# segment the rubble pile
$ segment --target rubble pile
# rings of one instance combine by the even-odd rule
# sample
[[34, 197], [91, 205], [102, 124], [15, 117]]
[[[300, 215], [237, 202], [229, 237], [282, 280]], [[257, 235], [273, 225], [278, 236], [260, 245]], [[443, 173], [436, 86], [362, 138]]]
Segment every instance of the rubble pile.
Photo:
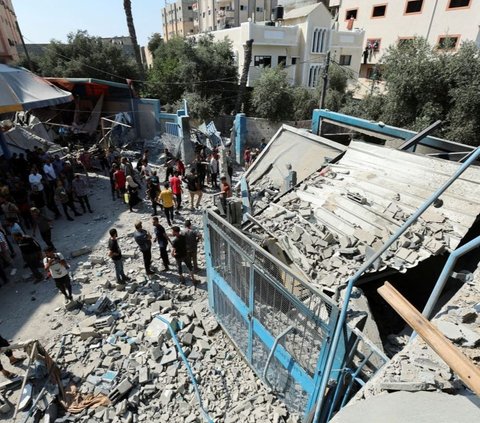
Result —
[[[256, 217], [264, 226], [265, 231], [257, 225], [249, 229], [261, 235], [273, 234], [288, 258], [301, 269], [317, 287], [327, 290], [335, 290], [340, 284], [344, 284], [364, 260], [375, 253], [408, 218], [414, 209], [405, 209], [398, 193], [392, 198], [383, 198], [381, 202], [367, 194], [352, 193], [344, 180], [345, 175], [330, 169], [314, 175], [295, 190], [284, 195], [278, 203], [271, 203], [274, 193], [264, 189], [263, 205], [269, 203], [268, 207]], [[391, 246], [389, 250], [369, 271], [375, 271], [393, 268], [403, 272], [429, 256], [441, 254], [453, 242], [458, 242], [458, 237], [451, 223], [447, 222], [441, 210], [429, 209], [404, 235]]]
[[[393, 357], [391, 361], [378, 372], [352, 400], [354, 402], [384, 393], [388, 391], [441, 391], [451, 394], [457, 394], [465, 391], [465, 386], [449, 367], [420, 337], [416, 336], [403, 350]], [[463, 286], [432, 320], [433, 324], [449, 339], [474, 363], [478, 366], [480, 362], [480, 337], [479, 322], [480, 304], [478, 300], [480, 296], [480, 272], [478, 268], [472, 280], [466, 282]]]
[[[109, 281], [110, 265], [94, 250], [80, 266], [82, 270], [75, 275], [77, 282], [87, 283], [94, 278], [99, 285], [98, 291], [84, 296], [78, 301], [84, 305], [76, 316], [77, 324], [64, 338], [62, 343], [57, 340], [49, 346], [63, 372], [64, 385], [74, 383], [82, 395], [108, 395], [112, 405], [86, 409], [78, 414], [69, 414], [56, 421], [141, 422], [201, 422], [203, 418], [186, 366], [167, 326], [158, 316], [169, 322], [192, 369], [199, 387], [204, 406], [213, 421], [236, 422], [298, 422], [299, 418], [288, 413], [284, 405], [263, 386], [232, 345], [207, 307], [206, 292], [178, 284], [175, 277], [160, 274], [148, 279], [144, 277], [140, 262], [137, 270], [128, 270], [132, 281], [126, 285], [112, 285]], [[132, 239], [122, 239], [127, 263], [135, 259]], [[63, 310], [57, 310], [60, 319]]]

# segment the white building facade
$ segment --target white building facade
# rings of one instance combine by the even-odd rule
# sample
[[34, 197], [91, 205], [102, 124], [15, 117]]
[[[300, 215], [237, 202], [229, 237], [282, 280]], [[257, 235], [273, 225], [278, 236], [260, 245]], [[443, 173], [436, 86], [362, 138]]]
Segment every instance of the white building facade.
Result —
[[252, 87], [260, 75], [263, 68], [270, 67], [283, 66], [287, 72], [291, 84], [313, 88], [319, 83], [325, 64], [327, 53], [331, 51], [331, 59], [353, 77], [359, 73], [364, 37], [364, 33], [360, 31], [340, 31], [332, 30], [332, 16], [326, 7], [322, 3], [318, 3], [290, 10], [276, 26], [266, 25], [264, 21], [260, 23], [248, 22], [242, 23], [240, 27], [211, 32], [215, 39], [219, 41], [228, 38], [232, 43], [237, 62], [239, 74], [243, 71], [244, 59], [244, 47], [247, 40], [253, 39], [252, 58], [247, 86]]
[[345, 31], [365, 30], [365, 41], [359, 78], [371, 78], [377, 65], [388, 47], [406, 41], [415, 37], [425, 37], [430, 44], [440, 49], [454, 52], [463, 41], [473, 41], [480, 45], [480, 0], [330, 0], [329, 5], [334, 13], [338, 13], [338, 29]]

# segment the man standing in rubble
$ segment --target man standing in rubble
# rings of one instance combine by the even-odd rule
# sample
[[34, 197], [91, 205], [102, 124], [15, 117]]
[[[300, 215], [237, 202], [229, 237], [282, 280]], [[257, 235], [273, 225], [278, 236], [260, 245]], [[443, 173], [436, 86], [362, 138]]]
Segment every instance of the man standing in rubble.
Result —
[[69, 266], [62, 254], [56, 251], [52, 247], [48, 247], [44, 250], [45, 256], [43, 263], [45, 269], [54, 280], [57, 288], [64, 295], [66, 303], [73, 300], [71, 282], [69, 274]]
[[179, 226], [174, 226], [172, 229], [172, 234], [174, 238], [172, 241], [172, 254], [175, 259], [178, 269], [181, 284], [185, 284], [185, 279], [183, 275], [183, 271], [182, 266], [183, 262], [187, 266], [192, 282], [195, 288], [198, 282], [194, 277], [193, 269], [191, 261], [187, 253], [186, 241], [185, 237], [181, 232]]
[[115, 270], [117, 283], [124, 284], [130, 280], [124, 273], [123, 264], [123, 260], [120, 248], [118, 244], [118, 239], [117, 241], [118, 234], [116, 229], [113, 228], [109, 230], [110, 237], [108, 245], [109, 251], [108, 255], [113, 260]]
[[152, 238], [150, 234], [146, 230], [142, 228], [142, 222], [138, 220], [135, 224], [134, 238], [139, 247], [141, 252], [142, 252], [145, 269], [147, 275], [152, 275], [155, 273], [151, 269], [151, 260], [152, 262], [151, 253], [151, 248], [152, 244], [151, 240]]

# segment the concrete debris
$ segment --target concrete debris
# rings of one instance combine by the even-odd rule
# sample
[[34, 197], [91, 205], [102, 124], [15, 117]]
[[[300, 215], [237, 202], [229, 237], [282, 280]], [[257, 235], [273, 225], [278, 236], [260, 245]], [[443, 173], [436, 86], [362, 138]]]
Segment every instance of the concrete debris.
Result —
[[[390, 335], [388, 339], [389, 343], [398, 342], [397, 353], [365, 386], [353, 399], [352, 403], [385, 393], [385, 391], [418, 391], [439, 390], [451, 394], [461, 393], [465, 390], [465, 386], [444, 361], [418, 336], [407, 345], [408, 337], [404, 335], [397, 337]], [[475, 312], [476, 302], [480, 295], [480, 268], [474, 274], [474, 284], [464, 284], [454, 296], [440, 311], [432, 320], [433, 324], [469, 358], [475, 363], [478, 363], [479, 357], [478, 348], [480, 344], [480, 332], [478, 324], [478, 313]]]
[[[82, 394], [106, 394], [112, 402], [111, 407], [99, 407], [84, 415], [70, 416], [68, 421], [89, 422], [123, 422], [160, 421], [200, 422], [201, 418], [190, 378], [166, 324], [157, 317], [161, 317], [170, 323], [196, 376], [205, 403], [214, 421], [231, 421], [300, 422], [299, 418], [286, 410], [283, 404], [262, 386], [235, 349], [208, 308], [205, 292], [180, 285], [163, 274], [148, 280], [138, 277], [126, 284], [124, 292], [101, 284], [97, 292], [82, 296], [83, 307], [77, 315], [77, 324], [65, 338], [63, 353], [57, 362], [71, 380], [75, 380]], [[93, 267], [85, 272], [107, 271], [108, 263], [93, 259], [97, 255], [91, 254], [89, 260]], [[253, 392], [261, 392], [261, 402], [247, 400]], [[231, 410], [239, 404], [244, 404], [241, 413], [231, 415]], [[56, 341], [51, 347], [52, 355], [60, 348]], [[139, 274], [143, 273], [139, 263]]]

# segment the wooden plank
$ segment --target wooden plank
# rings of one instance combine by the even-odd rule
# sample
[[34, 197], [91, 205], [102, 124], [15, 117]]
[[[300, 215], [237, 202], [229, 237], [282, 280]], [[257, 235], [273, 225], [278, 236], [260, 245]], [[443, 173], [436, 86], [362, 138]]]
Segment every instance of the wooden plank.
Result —
[[429, 321], [404, 298], [390, 283], [386, 282], [382, 287], [378, 288], [378, 292], [407, 323], [449, 366], [460, 378], [476, 395], [480, 395], [480, 369], [476, 366], [451, 342]]

